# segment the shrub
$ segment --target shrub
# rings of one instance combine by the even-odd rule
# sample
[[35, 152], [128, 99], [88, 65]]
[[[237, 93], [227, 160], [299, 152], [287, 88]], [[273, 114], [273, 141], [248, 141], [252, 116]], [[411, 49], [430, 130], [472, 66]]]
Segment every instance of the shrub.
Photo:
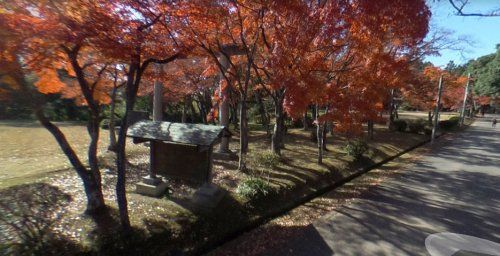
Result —
[[460, 117], [458, 116], [453, 116], [448, 119], [450, 121], [458, 124], [460, 121]]
[[407, 125], [406, 121], [402, 120], [394, 120], [391, 126], [390, 125], [390, 129], [391, 131], [395, 131], [404, 132], [406, 130], [407, 126]]
[[[101, 128], [105, 129], [109, 129], [110, 125], [110, 119], [106, 119], [102, 120], [101, 124]], [[114, 123], [115, 127], [119, 127], [121, 124], [121, 120], [120, 118], [116, 118], [114, 121]]]
[[459, 117], [454, 116], [447, 120], [439, 121], [439, 123], [438, 124], [440, 129], [445, 130], [450, 130], [457, 126], [459, 123]]
[[273, 188], [272, 187], [269, 183], [262, 179], [261, 178], [251, 177], [240, 182], [237, 188], [236, 192], [241, 196], [247, 199], [251, 200], [255, 200], [263, 197], [267, 195], [272, 192]]
[[424, 134], [430, 136], [432, 133], [432, 127], [428, 126], [425, 126], [424, 129]]
[[418, 134], [422, 132], [426, 132], [423, 130], [425, 129], [426, 121], [422, 119], [417, 119], [419, 120], [415, 120], [408, 123], [408, 126], [409, 132]]
[[269, 150], [264, 150], [266, 151], [260, 151], [255, 153], [253, 158], [253, 162], [254, 166], [265, 169], [271, 169], [275, 167], [279, 164], [280, 160], [280, 156], [276, 154]]
[[346, 145], [345, 149], [346, 153], [350, 156], [352, 156], [356, 159], [357, 159], [361, 158], [364, 153], [368, 150], [368, 145], [365, 141], [361, 140], [354, 140], [356, 141], [351, 141]]

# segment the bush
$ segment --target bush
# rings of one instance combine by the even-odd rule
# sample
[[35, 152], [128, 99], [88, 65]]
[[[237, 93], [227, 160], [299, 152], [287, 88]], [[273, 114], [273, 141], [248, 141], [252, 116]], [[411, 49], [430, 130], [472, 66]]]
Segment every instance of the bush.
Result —
[[457, 126], [458, 126], [459, 122], [459, 117], [455, 116], [447, 120], [439, 121], [439, 123], [438, 124], [440, 129], [445, 130], [447, 131], [452, 129]]
[[432, 127], [428, 126], [425, 126], [424, 129], [424, 134], [429, 136], [432, 135]]
[[[101, 128], [105, 129], [109, 129], [110, 125], [110, 119], [106, 119], [102, 120], [101, 124]], [[119, 127], [121, 124], [121, 119], [117, 117], [114, 121], [115, 125], [115, 127]]]
[[460, 121], [460, 117], [458, 116], [453, 116], [447, 120], [450, 120], [448, 121], [454, 122], [458, 124]]
[[405, 132], [407, 127], [407, 122], [403, 120], [394, 120], [391, 126], [390, 125], [390, 130], [393, 131]]
[[365, 141], [361, 140], [354, 140], [356, 141], [351, 141], [346, 145], [345, 149], [346, 153], [350, 156], [352, 156], [356, 159], [357, 159], [361, 158], [364, 153], [368, 150], [368, 145]]
[[236, 192], [241, 196], [245, 198], [250, 200], [254, 200], [259, 199], [266, 196], [267, 195], [272, 192], [273, 188], [272, 187], [269, 183], [262, 179], [261, 178], [251, 177], [240, 182], [237, 188]]
[[417, 119], [419, 120], [415, 120], [408, 123], [408, 126], [409, 132], [418, 134], [421, 133], [425, 132], [424, 129], [425, 129], [426, 121], [422, 119]]
[[261, 151], [254, 153], [252, 164], [257, 167], [264, 169], [271, 169], [275, 167], [279, 164], [280, 160], [280, 156], [276, 154], [269, 150], [264, 150], [266, 151]]

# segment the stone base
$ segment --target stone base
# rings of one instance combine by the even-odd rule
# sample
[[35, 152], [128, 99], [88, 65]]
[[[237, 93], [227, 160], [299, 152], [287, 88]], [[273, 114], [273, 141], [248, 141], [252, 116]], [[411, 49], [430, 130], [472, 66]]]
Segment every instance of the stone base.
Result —
[[154, 197], [159, 197], [165, 194], [165, 190], [166, 191], [168, 187], [166, 182], [160, 181], [160, 183], [153, 185], [142, 182], [137, 183], [136, 186], [136, 193], [144, 195]]
[[144, 183], [150, 185], [155, 186], [163, 182], [162, 178], [161, 177], [157, 177], [153, 178], [152, 177], [148, 175], [149, 176], [144, 176], [142, 179], [142, 183]]
[[234, 161], [238, 161], [239, 159], [238, 155], [236, 153], [229, 151], [227, 152], [213, 152], [212, 155], [213, 159], [218, 160]]
[[213, 184], [206, 183], [199, 188], [195, 193], [192, 200], [193, 205], [197, 208], [203, 211], [212, 211], [219, 203], [225, 195], [226, 191]]

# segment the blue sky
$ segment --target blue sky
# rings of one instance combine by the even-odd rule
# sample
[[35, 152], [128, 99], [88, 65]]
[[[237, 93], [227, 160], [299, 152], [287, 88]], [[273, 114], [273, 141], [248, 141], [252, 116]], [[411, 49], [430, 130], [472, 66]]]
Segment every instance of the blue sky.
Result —
[[[430, 56], [425, 58], [434, 64], [440, 66], [444, 66], [451, 60], [458, 64], [462, 64], [466, 62], [470, 59], [474, 59], [487, 54], [495, 52], [495, 48], [496, 44], [500, 44], [500, 17], [464, 17], [456, 16], [453, 9], [447, 0], [443, 0], [437, 1], [429, 0], [429, 4], [432, 12], [431, 29], [437, 28], [452, 31], [455, 39], [459, 37], [464, 37], [471, 41], [473, 45], [463, 44], [464, 51], [448, 50], [441, 51], [441, 56]], [[500, 0], [471, 0], [472, 4], [468, 5], [466, 11], [483, 11], [500, 7]]]

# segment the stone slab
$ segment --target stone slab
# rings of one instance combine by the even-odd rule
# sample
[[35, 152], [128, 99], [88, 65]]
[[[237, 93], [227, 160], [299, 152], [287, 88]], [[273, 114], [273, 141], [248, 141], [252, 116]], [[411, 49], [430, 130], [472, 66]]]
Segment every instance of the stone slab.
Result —
[[136, 184], [136, 193], [144, 195], [154, 197], [159, 197], [165, 194], [165, 190], [166, 191], [168, 187], [167, 183], [163, 181], [156, 185], [153, 185], [147, 184], [143, 182], [140, 182]]
[[142, 183], [153, 186], [156, 186], [163, 182], [161, 177], [152, 178], [148, 175], [149, 176], [144, 176], [142, 179]]
[[197, 190], [193, 196], [192, 202], [195, 207], [200, 210], [205, 211], [211, 211], [215, 209], [226, 193], [226, 191], [217, 186], [213, 184], [205, 184]]

